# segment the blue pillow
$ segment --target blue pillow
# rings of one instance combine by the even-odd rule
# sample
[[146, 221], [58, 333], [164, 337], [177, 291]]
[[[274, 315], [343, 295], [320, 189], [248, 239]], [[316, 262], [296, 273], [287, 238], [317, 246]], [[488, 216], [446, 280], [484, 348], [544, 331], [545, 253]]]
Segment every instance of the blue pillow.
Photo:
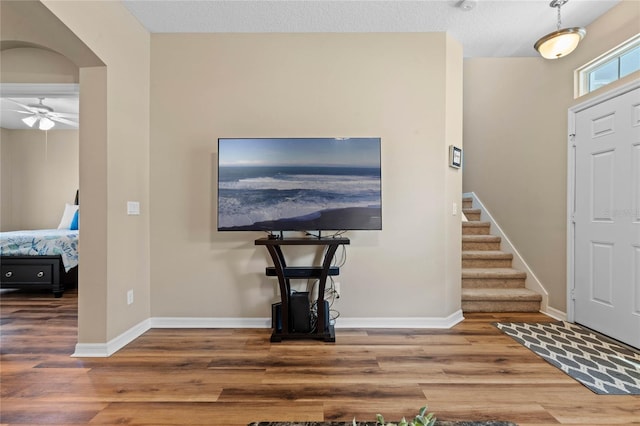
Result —
[[77, 210], [74, 215], [70, 225], [70, 230], [78, 230], [79, 212], [79, 210]]

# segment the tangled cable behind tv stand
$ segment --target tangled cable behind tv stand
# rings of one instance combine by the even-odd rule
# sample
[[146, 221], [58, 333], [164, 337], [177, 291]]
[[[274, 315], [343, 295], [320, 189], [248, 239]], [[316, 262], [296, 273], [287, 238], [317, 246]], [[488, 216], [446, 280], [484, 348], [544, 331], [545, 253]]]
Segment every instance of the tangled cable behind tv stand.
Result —
[[[345, 234], [348, 231], [344, 230], [334, 231], [335, 232], [323, 236], [321, 230], [317, 230], [317, 234], [311, 231], [303, 231], [305, 236], [312, 237], [317, 239], [328, 238], [337, 238]], [[283, 240], [285, 231], [281, 230], [282, 231], [266, 231], [269, 239], [276, 239]]]
[[[340, 298], [340, 293], [336, 285], [335, 279], [329, 275], [324, 294], [324, 300], [328, 302], [329, 314], [329, 319], [331, 324], [334, 324], [336, 319], [340, 317], [340, 312], [333, 307], [336, 299]], [[317, 329], [318, 311], [317, 299], [312, 300], [310, 308], [311, 320], [311, 329], [310, 333], [314, 333]], [[340, 256], [334, 256], [332, 266], [342, 268], [346, 263], [346, 248], [343, 244], [340, 248]], [[309, 295], [313, 295], [316, 287], [319, 281], [317, 280], [309, 280], [307, 283], [307, 290]], [[325, 238], [335, 238], [347, 232], [345, 231], [341, 231], [329, 236], [325, 236]], [[306, 232], [305, 235], [313, 236], [315, 238], [321, 238], [320, 235], [316, 235]], [[326, 251], [326, 248], [322, 251]]]

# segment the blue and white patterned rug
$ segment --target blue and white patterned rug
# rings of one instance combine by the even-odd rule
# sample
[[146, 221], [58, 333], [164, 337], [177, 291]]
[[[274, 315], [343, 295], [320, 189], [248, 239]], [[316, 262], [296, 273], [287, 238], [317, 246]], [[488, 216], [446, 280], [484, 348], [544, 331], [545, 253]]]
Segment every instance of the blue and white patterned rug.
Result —
[[640, 395], [640, 353], [628, 347], [618, 344], [576, 324], [561, 321], [546, 323], [495, 323], [496, 327], [558, 368], [597, 394]]

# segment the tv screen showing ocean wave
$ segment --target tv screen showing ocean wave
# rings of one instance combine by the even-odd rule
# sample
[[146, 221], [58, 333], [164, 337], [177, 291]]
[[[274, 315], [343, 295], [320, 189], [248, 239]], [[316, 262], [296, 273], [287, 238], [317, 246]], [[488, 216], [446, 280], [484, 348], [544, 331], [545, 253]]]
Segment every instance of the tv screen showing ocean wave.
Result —
[[380, 146], [380, 138], [333, 138], [273, 139], [218, 139], [218, 230], [289, 231], [339, 230], [382, 230]]

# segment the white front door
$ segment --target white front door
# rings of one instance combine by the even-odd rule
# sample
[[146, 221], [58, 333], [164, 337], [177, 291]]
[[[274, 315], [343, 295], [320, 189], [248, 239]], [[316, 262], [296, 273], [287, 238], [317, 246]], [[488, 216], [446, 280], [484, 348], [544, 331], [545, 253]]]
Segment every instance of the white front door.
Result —
[[574, 293], [574, 318], [576, 322], [633, 346], [640, 348], [640, 87], [575, 113], [575, 164]]

